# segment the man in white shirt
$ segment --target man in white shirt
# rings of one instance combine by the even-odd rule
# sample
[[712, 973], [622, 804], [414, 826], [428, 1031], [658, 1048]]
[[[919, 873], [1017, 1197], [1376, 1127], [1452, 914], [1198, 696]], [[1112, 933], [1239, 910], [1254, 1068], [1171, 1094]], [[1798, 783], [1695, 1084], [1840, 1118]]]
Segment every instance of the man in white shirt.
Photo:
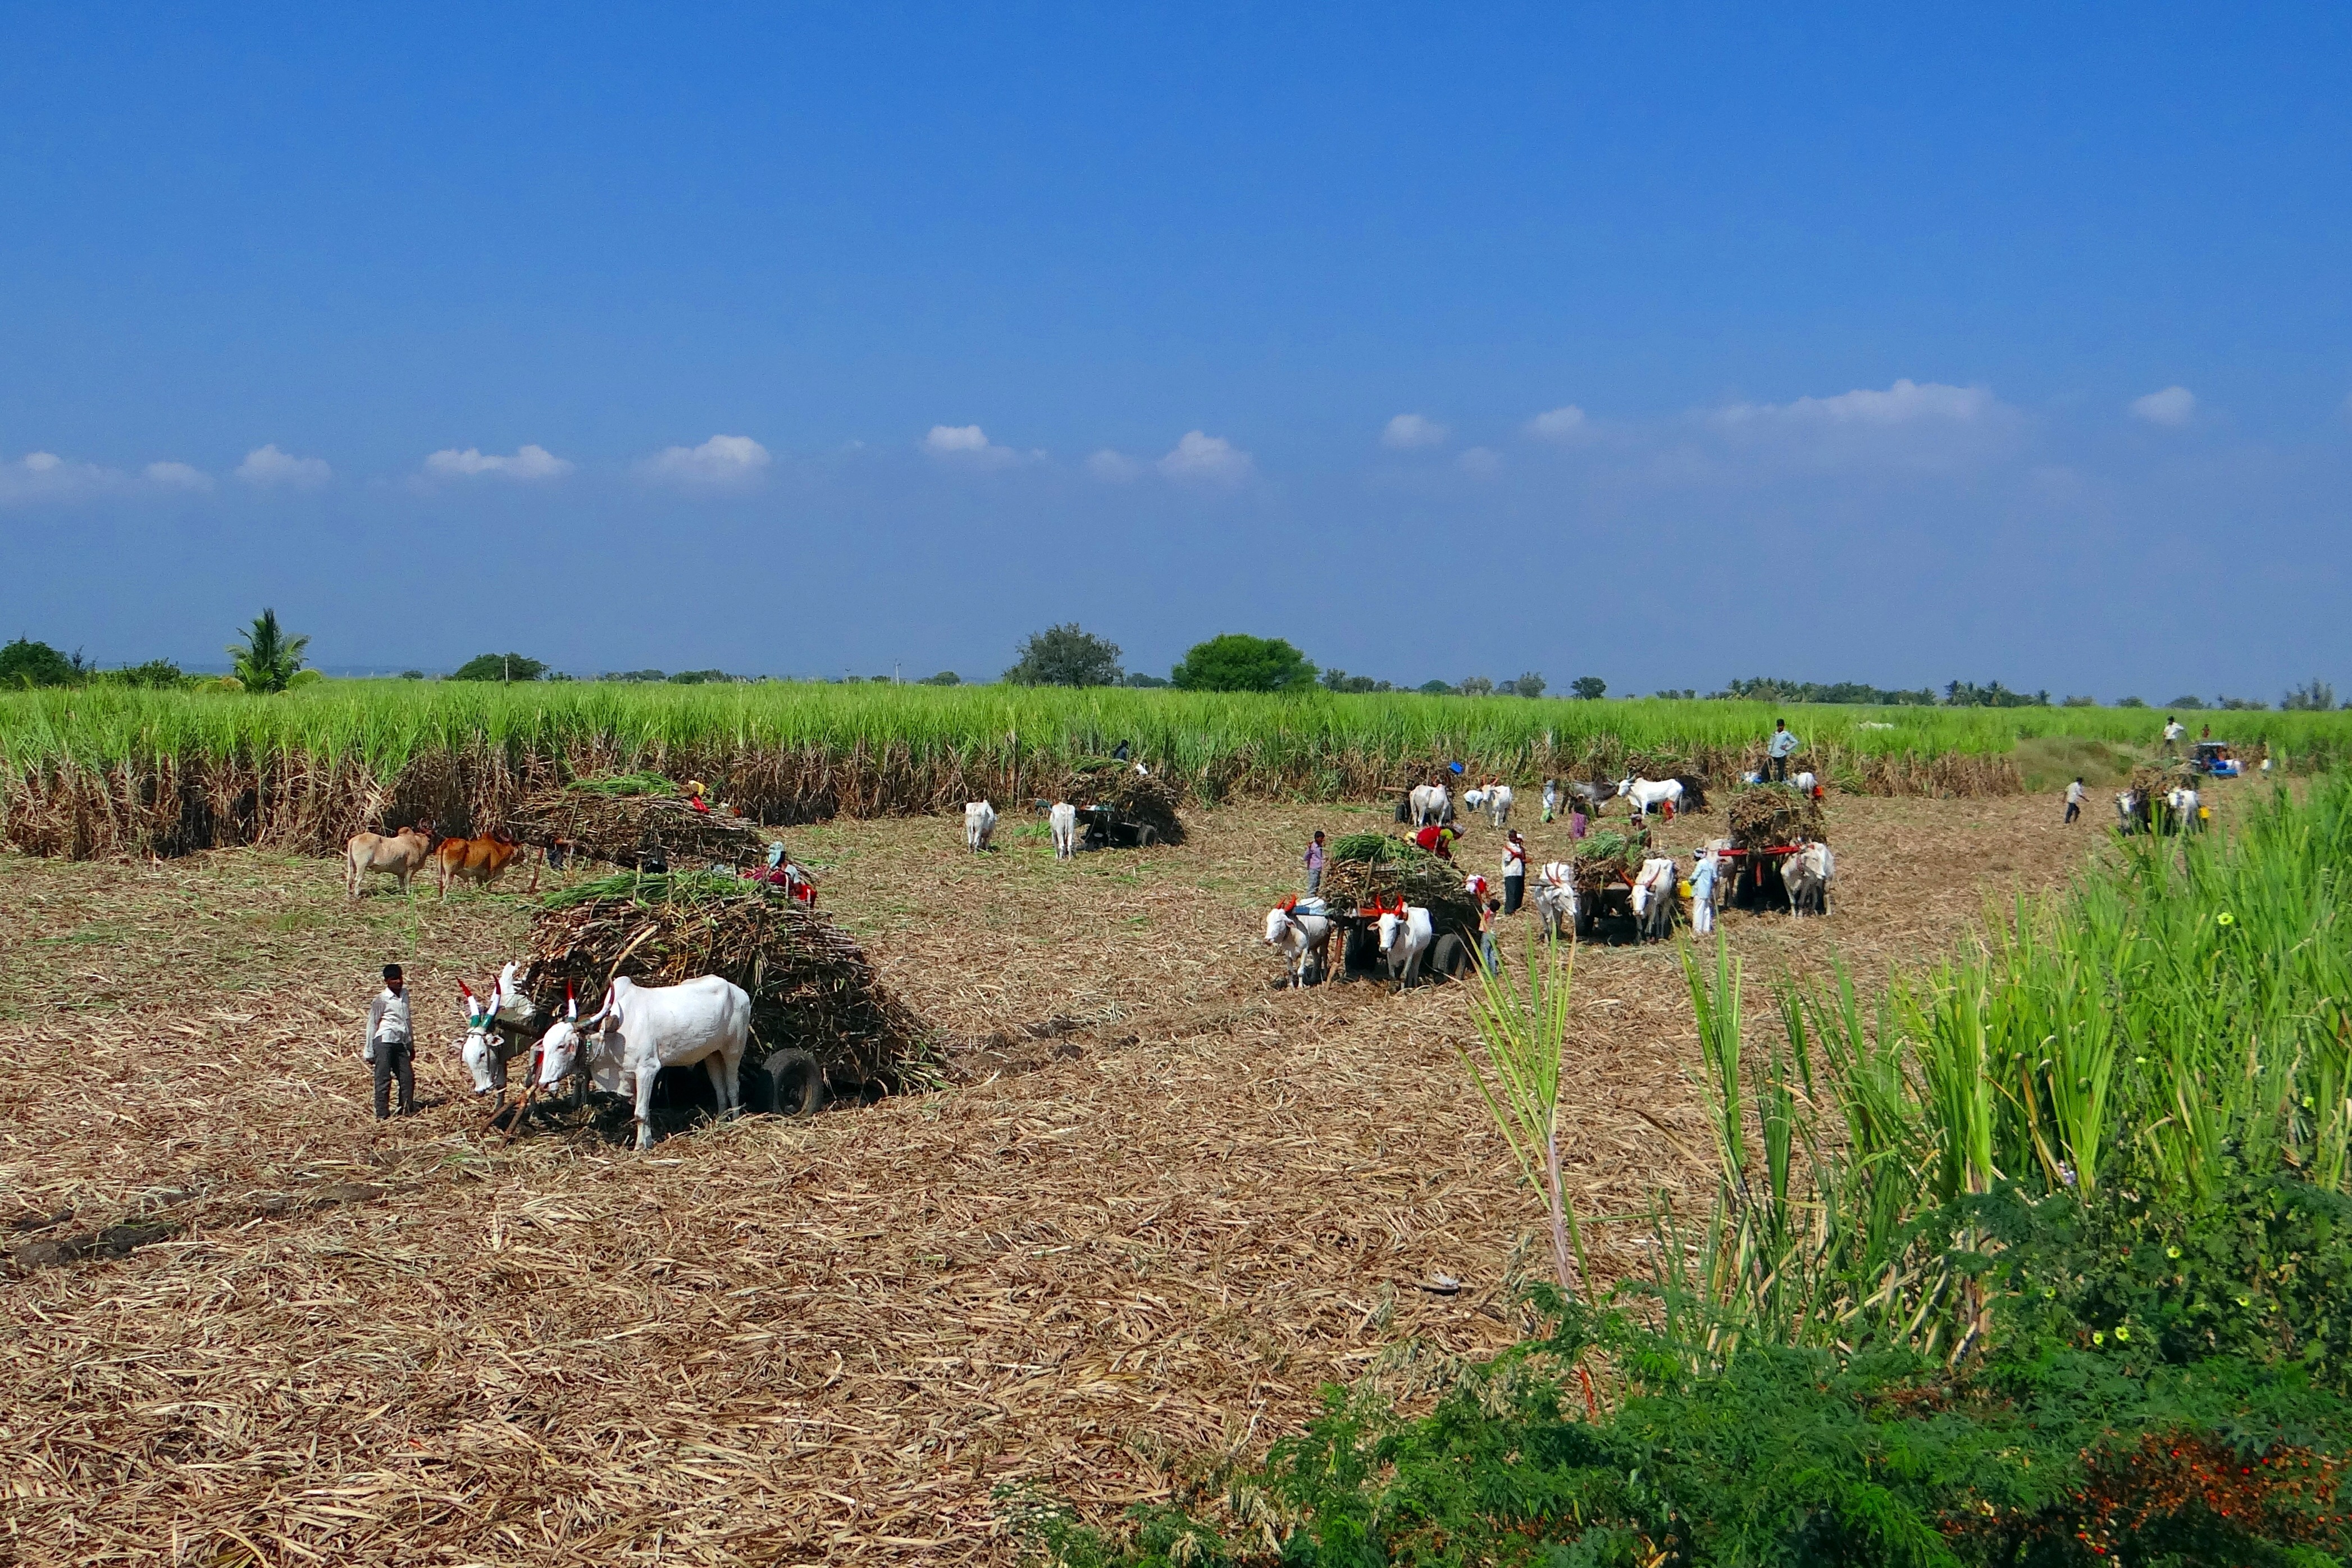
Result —
[[2065, 795], [2065, 805], [2064, 823], [2071, 826], [2079, 816], [2085, 795], [2085, 787], [2083, 778], [2079, 776], [2068, 786]]
[[2173, 716], [2168, 716], [2162, 735], [2163, 744], [2168, 753], [2176, 752], [2179, 741], [2185, 735], [2185, 728]]
[[379, 1121], [389, 1118], [390, 1088], [396, 1079], [399, 1090], [399, 1113], [404, 1117], [415, 1113], [413, 1045], [410, 1013], [401, 965], [388, 964], [383, 968], [383, 989], [371, 1004], [362, 1056], [373, 1070], [375, 1116]]

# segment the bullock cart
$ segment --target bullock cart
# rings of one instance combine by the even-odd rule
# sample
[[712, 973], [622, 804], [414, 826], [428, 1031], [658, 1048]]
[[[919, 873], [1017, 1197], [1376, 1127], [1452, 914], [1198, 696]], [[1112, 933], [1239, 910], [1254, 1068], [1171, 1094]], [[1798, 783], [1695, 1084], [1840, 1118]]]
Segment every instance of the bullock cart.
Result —
[[1410, 842], [1368, 832], [1344, 836], [1334, 843], [1321, 888], [1340, 953], [1339, 972], [1344, 979], [1370, 977], [1384, 973], [1378, 946], [1378, 923], [1381, 912], [1401, 903], [1429, 909], [1434, 938], [1423, 970], [1449, 979], [1467, 973], [1476, 952], [1479, 913], [1475, 900], [1464, 885], [1464, 873], [1450, 861], [1425, 853]]
[[1076, 805], [1085, 847], [1094, 850], [1181, 844], [1187, 835], [1177, 808], [1181, 795], [1173, 785], [1136, 763], [1108, 759], [1079, 763], [1067, 780], [1060, 798]]
[[[900, 997], [884, 986], [856, 941], [785, 888], [728, 874], [619, 875], [563, 890], [542, 899], [520, 984], [546, 1016], [560, 1017], [568, 985], [580, 997], [583, 1013], [598, 1004], [615, 976], [661, 987], [709, 973], [728, 979], [750, 994], [751, 1043], [743, 1062], [744, 1100], [751, 1110], [805, 1114], [833, 1099], [873, 1100], [886, 1093], [929, 1086], [937, 1077], [935, 1046], [929, 1029]], [[694, 1104], [709, 1099], [709, 1085], [700, 1069], [665, 1069], [663, 1098], [675, 1073], [677, 1097]]]

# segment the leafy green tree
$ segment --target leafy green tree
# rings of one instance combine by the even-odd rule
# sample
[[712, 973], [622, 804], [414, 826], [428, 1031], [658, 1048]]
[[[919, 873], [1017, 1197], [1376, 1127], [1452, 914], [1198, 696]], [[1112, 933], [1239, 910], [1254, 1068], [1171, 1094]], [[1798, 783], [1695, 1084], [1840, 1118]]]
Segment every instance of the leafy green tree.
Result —
[[15, 689], [60, 686], [73, 683], [80, 672], [79, 658], [70, 659], [47, 644], [20, 637], [0, 648], [0, 687]]
[[1287, 640], [1225, 633], [1192, 647], [1172, 671], [1172, 683], [1181, 689], [1212, 691], [1287, 691], [1304, 689], [1314, 683], [1317, 668]]
[[688, 685], [724, 683], [733, 679], [721, 670], [713, 668], [676, 672], [668, 677], [668, 683]]
[[1492, 679], [1482, 676], [1472, 676], [1463, 679], [1456, 689], [1459, 694], [1467, 697], [1480, 697], [1493, 694], [1496, 689]]
[[1435, 696], [1454, 694], [1454, 689], [1452, 684], [1440, 679], [1433, 679], [1423, 683], [1415, 689], [1420, 694]]
[[1130, 672], [1122, 679], [1121, 685], [1135, 689], [1166, 689], [1171, 684], [1168, 679], [1141, 672]]
[[2177, 697], [2166, 705], [2169, 708], [2185, 710], [2197, 711], [2204, 710], [2207, 705], [2200, 698], [2192, 694]]
[[474, 657], [450, 673], [446, 679], [453, 680], [499, 682], [540, 680], [546, 675], [549, 667], [543, 662], [510, 652], [506, 654], [488, 653]]
[[2146, 709], [2148, 705], [2144, 699], [2135, 696], [2127, 696], [2119, 700], [2116, 704], [2118, 708], [2136, 709]]
[[2090, 708], [2097, 706], [2095, 698], [2088, 695], [2069, 695], [2064, 698], [2061, 705], [2067, 708]]
[[1029, 637], [1019, 649], [1015, 664], [1004, 672], [1003, 680], [1016, 685], [1084, 687], [1118, 685], [1120, 679], [1120, 649], [1116, 644], [1082, 629], [1076, 622], [1055, 626]]
[[1513, 681], [1507, 682], [1501, 689], [1521, 697], [1532, 699], [1541, 697], [1547, 687], [1547, 681], [1539, 672], [1528, 671], [1523, 673]]
[[961, 679], [957, 672], [950, 670], [942, 670], [931, 676], [919, 680], [914, 683], [942, 687], [950, 687], [961, 684]]
[[1573, 698], [1585, 700], [1599, 700], [1605, 697], [1607, 688], [1604, 679], [1592, 676], [1579, 677], [1570, 683], [1570, 690]]
[[131, 687], [153, 689], [175, 689], [186, 683], [186, 675], [173, 660], [159, 658], [110, 671], [104, 679], [114, 683]]
[[2329, 711], [2336, 706], [2332, 686], [2315, 678], [2307, 684], [2290, 689], [2282, 699], [2280, 706], [2284, 711]]
[[236, 675], [248, 692], [268, 693], [283, 691], [304, 664], [304, 654], [310, 640], [308, 636], [287, 637], [273, 609], [266, 607], [238, 640], [226, 647], [232, 656]]

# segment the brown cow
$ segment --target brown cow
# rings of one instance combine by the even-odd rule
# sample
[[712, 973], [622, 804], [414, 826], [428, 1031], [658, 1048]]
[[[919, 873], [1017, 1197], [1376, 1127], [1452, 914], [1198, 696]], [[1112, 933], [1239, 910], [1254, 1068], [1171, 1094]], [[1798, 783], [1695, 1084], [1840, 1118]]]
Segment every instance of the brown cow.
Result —
[[[438, 862], [441, 899], [446, 900], [452, 879], [485, 887], [497, 880], [515, 859], [527, 854], [523, 847], [509, 834], [494, 831], [469, 838], [455, 837], [443, 839], [434, 852]], [[534, 868], [530, 890], [535, 891], [538, 879]]]
[[347, 844], [347, 892], [352, 900], [361, 897], [362, 873], [373, 872], [394, 876], [404, 895], [407, 891], [410, 879], [424, 868], [432, 853], [431, 840], [425, 829], [413, 825], [390, 837], [364, 831], [352, 837]]

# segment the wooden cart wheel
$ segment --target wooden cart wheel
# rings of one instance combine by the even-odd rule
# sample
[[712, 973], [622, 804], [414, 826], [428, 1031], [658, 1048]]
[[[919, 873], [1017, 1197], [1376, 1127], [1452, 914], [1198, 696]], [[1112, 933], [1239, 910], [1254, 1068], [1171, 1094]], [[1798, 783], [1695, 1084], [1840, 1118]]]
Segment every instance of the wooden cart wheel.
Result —
[[1136, 846], [1139, 848], [1153, 847], [1159, 842], [1156, 828], [1148, 824], [1139, 826], [1136, 831]]
[[773, 1086], [773, 1101], [778, 1115], [808, 1117], [823, 1108], [826, 1099], [826, 1085], [824, 1072], [812, 1052], [795, 1048], [772, 1052], [760, 1066]]

